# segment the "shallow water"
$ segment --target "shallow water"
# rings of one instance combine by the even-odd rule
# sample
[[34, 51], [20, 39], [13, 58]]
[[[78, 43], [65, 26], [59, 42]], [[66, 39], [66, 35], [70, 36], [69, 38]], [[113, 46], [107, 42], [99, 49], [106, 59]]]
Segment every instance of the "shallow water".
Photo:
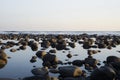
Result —
[[[10, 50], [11, 48], [5, 50], [6, 54], [12, 58], [8, 59], [8, 61], [4, 68], [0, 69], [0, 78], [5, 78], [3, 77], [12, 78], [16, 78], [14, 79], [22, 78], [30, 76], [34, 76], [33, 75], [31, 72], [31, 71], [34, 67], [32, 66], [41, 67], [42, 67], [42, 60], [38, 58], [37, 57], [37, 62], [33, 63], [30, 63], [30, 60], [32, 56], [35, 56], [35, 53], [38, 51], [32, 51], [30, 47], [28, 45], [26, 49], [27, 50], [22, 50], [14, 52], [10, 52]], [[70, 50], [70, 52], [72, 55], [77, 54], [78, 54], [78, 56], [74, 56], [68, 60], [71, 61], [72, 61], [77, 59], [82, 60], [86, 58], [87, 58], [88, 54], [87, 56], [87, 50], [82, 48], [82, 43], [81, 45], [76, 42], [76, 46], [77, 47], [73, 48], [68, 47], [71, 49], [67, 51], [66, 50], [64, 54], [63, 51], [64, 50], [58, 51], [56, 52], [58, 53], [55, 53], [59, 60], [64, 61], [62, 62], [67, 62], [66, 59], [68, 59], [66, 56], [68, 53]], [[100, 61], [101, 64], [104, 65], [103, 62], [105, 59], [106, 61], [106, 57], [112, 55], [114, 55], [120, 57], [120, 53], [116, 52], [119, 50], [120, 50], [120, 45], [115, 48], [110, 49], [112, 50], [106, 49], [101, 49], [95, 48], [97, 49], [93, 48], [90, 49], [94, 50], [101, 50], [101, 52], [93, 55], [93, 57]], [[58, 77], [57, 76], [59, 75], [57, 74], [51, 74], [50, 72], [50, 76]], [[52, 48], [50, 47], [45, 51], [47, 52]], [[20, 46], [13, 46], [15, 47], [11, 47], [13, 48], [17, 48]], [[39, 49], [37, 50], [41, 50], [41, 48], [39, 44]], [[84, 67], [80, 67], [83, 69], [84, 69]], [[5, 42], [7, 41], [3, 41], [1, 42]], [[60, 65], [58, 66], [62, 66], [64, 65]], [[89, 76], [89, 72], [87, 72], [88, 74]], [[17, 42], [16, 40], [15, 42]]]

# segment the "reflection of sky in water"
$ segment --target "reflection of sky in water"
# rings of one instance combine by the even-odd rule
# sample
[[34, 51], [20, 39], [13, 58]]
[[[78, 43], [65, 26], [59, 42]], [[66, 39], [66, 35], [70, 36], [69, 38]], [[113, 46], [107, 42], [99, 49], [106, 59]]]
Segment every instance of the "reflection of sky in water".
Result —
[[[9, 51], [11, 48], [10, 49], [6, 49], [5, 52], [8, 53], [6, 54], [12, 58], [10, 59], [8, 59], [8, 63], [7, 64], [4, 68], [0, 69], [0, 77], [16, 78], [21, 78], [29, 76], [32, 76], [31, 69], [33, 69], [33, 66], [40, 67], [42, 67], [42, 60], [38, 58], [37, 57], [37, 62], [33, 63], [30, 63], [30, 61], [31, 57], [35, 55], [36, 51], [33, 52], [30, 47], [26, 47], [28, 48], [26, 50], [22, 50], [14, 52], [13, 53]], [[101, 52], [93, 55], [93, 57], [101, 61], [101, 63], [105, 60], [107, 56], [111, 55], [115, 55], [119, 57], [120, 57], [120, 53], [116, 52], [116, 51], [120, 49], [120, 46], [115, 47], [117, 48], [112, 48], [112, 50], [105, 49], [101, 49]], [[71, 61], [78, 59], [82, 60], [86, 58], [88, 56], [87, 54], [87, 50], [86, 50], [81, 47], [83, 45], [78, 45], [80, 44], [76, 43], [76, 47], [75, 48], [70, 50], [71, 52], [71, 54], [78, 54], [78, 56], [74, 56], [70, 59], [68, 60]], [[65, 56], [67, 55], [69, 51], [65, 51], [65, 53], [62, 52], [64, 51], [57, 51], [56, 56], [57, 54], [58, 59], [64, 61], [62, 62], [66, 62], [65, 59], [69, 59]], [[54, 74], [49, 74], [52, 76], [57, 76]], [[12, 47], [14, 48], [18, 48], [18, 46], [14, 46], [16, 47]], [[45, 51], [49, 51], [51, 47], [50, 48]], [[39, 50], [41, 49], [39, 45]], [[84, 68], [82, 67], [81, 67], [82, 69]]]

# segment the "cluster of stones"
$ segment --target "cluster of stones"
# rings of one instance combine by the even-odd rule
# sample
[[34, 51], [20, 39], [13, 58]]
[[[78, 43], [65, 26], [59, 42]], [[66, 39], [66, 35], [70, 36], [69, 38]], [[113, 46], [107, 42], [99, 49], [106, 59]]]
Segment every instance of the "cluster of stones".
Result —
[[[86, 70], [90, 71], [94, 71], [93, 72], [91, 75], [98, 69], [97, 65], [100, 65], [99, 61], [91, 56], [102, 51], [98, 50], [91, 50], [91, 48], [100, 49], [104, 48], [111, 49], [114, 47], [117, 47], [115, 46], [120, 45], [120, 36], [116, 35], [95, 35], [97, 34], [91, 35], [86, 34], [72, 35], [66, 35], [68, 34], [60, 35], [54, 35], [50, 34], [46, 35], [42, 34], [21, 34], [0, 34], [0, 39], [7, 40], [15, 40], [19, 41], [16, 43], [13, 41], [8, 41], [5, 43], [4, 44], [1, 40], [0, 43], [1, 48], [0, 51], [0, 68], [4, 67], [7, 63], [7, 56], [5, 52], [3, 51], [6, 49], [11, 48], [10, 51], [13, 52], [15, 52], [19, 50], [25, 50], [27, 47], [28, 46], [30, 47], [32, 51], [37, 51], [35, 55], [31, 57], [30, 62], [33, 63], [37, 61], [36, 59], [39, 58], [43, 61], [42, 66], [43, 64], [43, 68], [36, 68], [31, 71], [35, 76], [23, 79], [26, 80], [39, 80], [40, 77], [45, 78], [45, 79], [42, 80], [47, 80], [46, 78], [48, 78], [48, 74], [49, 72], [54, 73], [58, 73], [60, 74], [59, 79], [62, 80], [83, 80], [87, 79], [86, 76], [86, 74], [84, 70], [80, 69], [81, 66], [84, 66]], [[88, 57], [83, 60], [73, 60], [75, 61], [65, 63], [59, 60], [56, 56], [57, 51], [62, 50], [70, 50], [70, 48], [74, 48], [76, 47], [75, 43], [78, 43], [84, 47], [82, 48], [87, 50]], [[108, 57], [105, 63], [108, 64], [113, 65], [113, 67], [117, 64], [113, 64], [114, 60], [116, 62], [120, 62], [118, 58], [119, 57]], [[62, 65], [65, 64], [69, 64], [69, 66], [57, 67], [58, 64]], [[69, 52], [69, 54], [65, 55], [69, 58], [71, 58], [73, 55]], [[48, 52], [44, 51], [49, 47], [53, 48]], [[19, 46], [19, 48], [15, 49], [16, 48], [12, 48], [14, 46]], [[38, 49], [39, 45], [41, 46], [41, 50]], [[119, 68], [120, 70], [120, 65]], [[106, 67], [105, 65], [104, 67]], [[59, 69], [56, 69], [57, 68]]]

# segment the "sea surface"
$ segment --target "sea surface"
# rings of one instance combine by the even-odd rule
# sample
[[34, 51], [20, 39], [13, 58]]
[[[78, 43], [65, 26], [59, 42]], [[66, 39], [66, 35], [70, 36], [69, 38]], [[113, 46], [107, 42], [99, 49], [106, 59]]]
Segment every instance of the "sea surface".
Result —
[[[27, 50], [22, 50], [14, 52], [10, 52], [10, 50], [11, 48], [5, 50], [6, 54], [10, 57], [11, 57], [8, 61], [4, 68], [0, 69], [0, 78], [15, 78], [15, 79], [27, 77], [32, 76], [34, 75], [31, 73], [32, 68], [33, 69], [35, 68], [32, 66], [41, 67], [42, 67], [42, 60], [38, 58], [37, 57], [37, 62], [33, 63], [30, 62], [31, 57], [35, 55], [37, 51], [32, 51], [30, 47], [28, 45], [26, 49]], [[85, 33], [90, 34], [107, 35], [120, 35], [120, 31], [1, 31], [0, 34], [56, 34], [54, 35], [59, 34], [83, 34]], [[87, 54], [87, 50], [85, 49], [83, 49], [82, 44], [78, 44], [76, 41], [76, 47], [74, 48], [70, 48], [69, 46], [70, 50], [69, 51], [65, 51], [63, 54], [63, 50], [59, 51], [56, 51], [58, 52], [54, 54], [58, 57], [59, 61], [60, 60], [64, 62], [68, 62], [65, 60], [68, 59], [70, 61], [76, 60], [76, 59], [80, 60], [84, 60], [88, 56]], [[101, 52], [93, 55], [93, 57], [100, 61], [101, 65], [105, 65], [103, 63], [103, 61], [105, 61], [107, 56], [114, 55], [120, 57], [120, 53], [116, 52], [120, 50], [120, 45], [115, 48], [109, 49], [101, 49], [95, 48], [97, 49], [91, 48], [93, 50], [101, 50]], [[73, 55], [77, 54], [79, 56], [73, 56], [73, 57], [69, 59], [65, 56], [70, 52]], [[55, 77], [56, 77], [60, 74], [54, 74], [50, 73], [49, 75]], [[10, 41], [9, 40], [5, 40], [0, 39], [3, 43], [4, 42]], [[44, 51], [48, 52], [51, 48], [52, 49], [50, 46], [49, 48]], [[39, 46], [38, 51], [41, 50], [41, 47], [39, 43]], [[13, 46], [15, 47], [11, 47], [13, 48], [17, 48], [20, 46]], [[19, 41], [14, 40], [10, 40], [11, 41], [17, 42]], [[91, 74], [89, 73], [91, 72], [87, 72], [87, 75]], [[84, 69], [84, 67], [79, 67], [82, 69]], [[63, 65], [57, 65], [60, 66], [65, 66]]]

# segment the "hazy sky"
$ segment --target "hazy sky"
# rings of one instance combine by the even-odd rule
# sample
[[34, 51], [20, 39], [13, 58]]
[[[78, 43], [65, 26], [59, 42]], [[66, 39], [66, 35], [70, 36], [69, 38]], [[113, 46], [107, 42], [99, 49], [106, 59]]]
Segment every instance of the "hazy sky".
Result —
[[115, 30], [120, 31], [120, 0], [0, 0], [0, 30], [3, 31], [16, 31], [14, 30], [20, 31], [24, 30], [27, 31], [31, 30], [32, 31], [52, 31], [50, 30], [62, 31], [66, 30], [73, 31], [78, 31], [101, 30]]

